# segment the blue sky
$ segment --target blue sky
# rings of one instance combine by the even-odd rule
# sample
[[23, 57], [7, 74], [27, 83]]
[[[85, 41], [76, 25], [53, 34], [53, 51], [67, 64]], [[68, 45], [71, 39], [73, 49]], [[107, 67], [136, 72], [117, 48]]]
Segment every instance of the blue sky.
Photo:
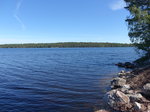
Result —
[[0, 0], [0, 44], [9, 43], [40, 43], [63, 42], [114, 42], [129, 43], [129, 40], [127, 27], [127, 23], [125, 23], [125, 19], [129, 13], [124, 9], [125, 3], [121, 0]]

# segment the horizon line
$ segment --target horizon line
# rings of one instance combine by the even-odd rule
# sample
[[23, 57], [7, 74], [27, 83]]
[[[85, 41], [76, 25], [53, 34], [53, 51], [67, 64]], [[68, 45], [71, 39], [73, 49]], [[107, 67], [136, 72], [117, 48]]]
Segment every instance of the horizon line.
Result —
[[0, 43], [0, 45], [13, 44], [49, 44], [62, 43], [108, 43], [112, 44], [110, 43], [116, 44], [114, 43], [119, 44], [133, 44], [131, 43], [116, 42], [75, 42], [71, 41], [73, 42], [40, 42], [42, 43], [38, 42], [28, 42], [20, 43], [22, 42], [16, 43]]

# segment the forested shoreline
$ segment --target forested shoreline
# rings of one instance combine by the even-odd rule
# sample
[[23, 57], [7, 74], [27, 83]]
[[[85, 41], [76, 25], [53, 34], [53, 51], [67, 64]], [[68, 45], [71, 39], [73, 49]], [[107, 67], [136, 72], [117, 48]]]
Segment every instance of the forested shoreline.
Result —
[[61, 43], [33, 43], [17, 44], [0, 44], [0, 48], [67, 48], [82, 47], [130, 47], [134, 46], [132, 44], [120, 43], [106, 43], [90, 42], [63, 42]]

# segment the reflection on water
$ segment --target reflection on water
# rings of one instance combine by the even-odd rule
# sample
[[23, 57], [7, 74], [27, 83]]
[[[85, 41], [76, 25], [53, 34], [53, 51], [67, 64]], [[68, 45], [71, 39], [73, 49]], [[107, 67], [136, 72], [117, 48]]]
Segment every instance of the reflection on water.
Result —
[[0, 49], [0, 92], [0, 112], [71, 112], [93, 112], [95, 109], [103, 107], [103, 103], [102, 99], [104, 94], [108, 88], [109, 82], [112, 77], [121, 69], [113, 65], [118, 62], [132, 61], [136, 55], [133, 48], [50, 48], [40, 48], [42, 49], [34, 48], [30, 48], [26, 49], [22, 48], [20, 49]]

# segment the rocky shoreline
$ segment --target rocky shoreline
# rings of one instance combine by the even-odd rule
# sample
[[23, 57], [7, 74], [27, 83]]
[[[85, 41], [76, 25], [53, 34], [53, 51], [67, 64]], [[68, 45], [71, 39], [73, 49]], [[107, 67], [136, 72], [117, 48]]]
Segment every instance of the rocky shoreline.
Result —
[[104, 98], [104, 99], [106, 103], [110, 108], [106, 110], [99, 110], [95, 112], [150, 112], [150, 66], [145, 66], [147, 67], [137, 68], [130, 72], [131, 71], [126, 72], [124, 71], [120, 71], [122, 72], [118, 73], [118, 76], [111, 81], [111, 90], [108, 92], [106, 94]]

